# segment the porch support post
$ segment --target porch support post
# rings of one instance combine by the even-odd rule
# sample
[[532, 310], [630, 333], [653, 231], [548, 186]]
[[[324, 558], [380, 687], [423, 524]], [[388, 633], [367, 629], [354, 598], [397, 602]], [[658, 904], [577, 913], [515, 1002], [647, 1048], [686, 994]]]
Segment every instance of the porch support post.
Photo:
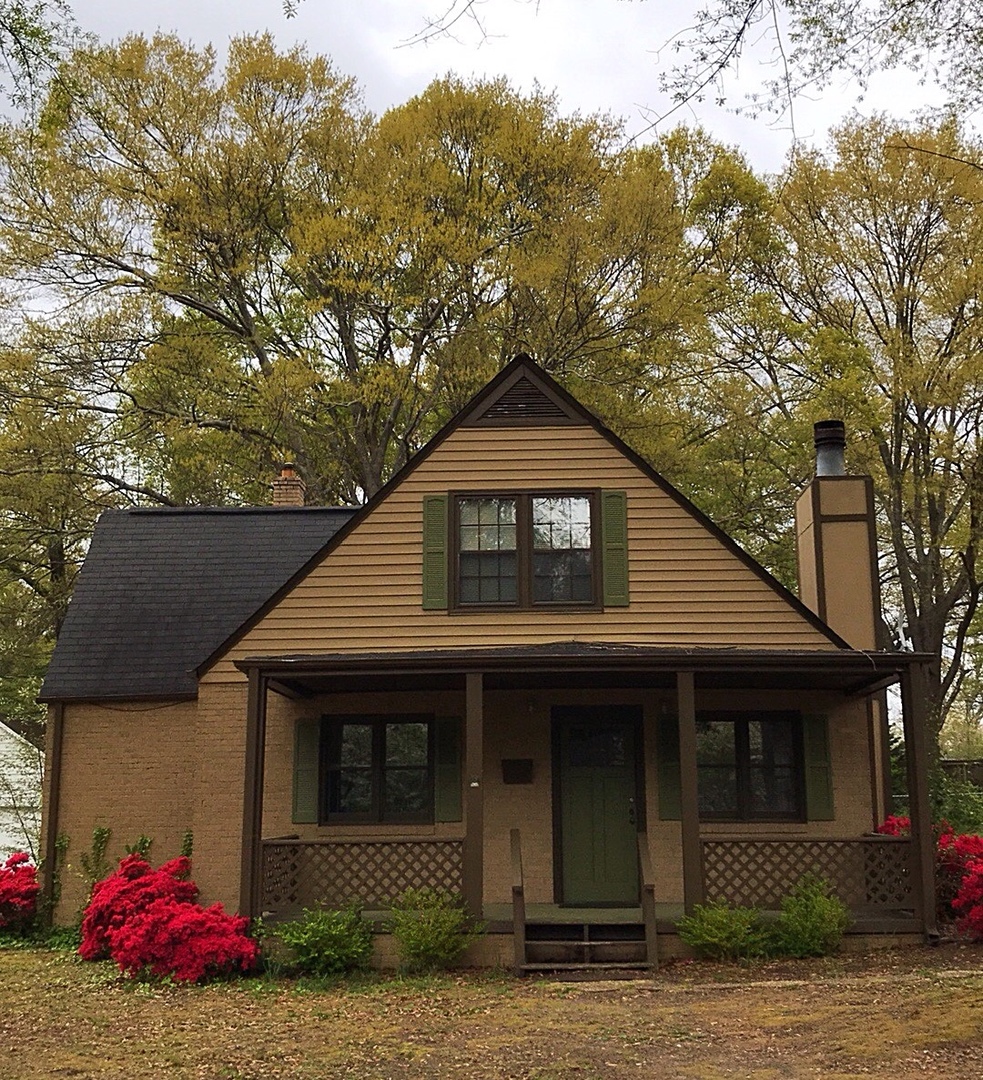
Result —
[[483, 676], [481, 672], [469, 672], [466, 676], [465, 790], [465, 831], [463, 855], [463, 894], [468, 909], [477, 918], [481, 918], [483, 906]]
[[916, 663], [903, 669], [901, 676], [902, 711], [911, 829], [913, 884], [916, 914], [923, 926], [926, 937], [930, 939], [938, 938], [935, 886], [935, 849], [928, 790], [928, 762], [925, 664]]
[[242, 831], [240, 890], [239, 913], [251, 919], [261, 914], [261, 842], [267, 706], [267, 680], [258, 669], [250, 668], [248, 675], [244, 789]]
[[680, 779], [680, 799], [685, 913], [691, 914], [695, 906], [703, 903], [705, 898], [702, 849], [700, 836], [696, 742], [695, 677], [692, 671], [676, 672], [679, 737]]
[[58, 872], [58, 828], [60, 804], [62, 764], [64, 739], [64, 704], [58, 701], [50, 709], [46, 732], [46, 746], [47, 758], [44, 778], [47, 784], [47, 795], [43, 805], [44, 829], [44, 849], [41, 887], [44, 900], [42, 920], [46, 926], [50, 926], [55, 916], [54, 908], [56, 876]]

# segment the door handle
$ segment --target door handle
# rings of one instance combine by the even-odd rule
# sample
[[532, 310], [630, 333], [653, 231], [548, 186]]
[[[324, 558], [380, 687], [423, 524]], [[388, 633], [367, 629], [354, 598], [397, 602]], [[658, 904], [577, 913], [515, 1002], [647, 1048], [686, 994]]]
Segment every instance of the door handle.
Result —
[[636, 813], [635, 800], [633, 797], [629, 797], [628, 802], [628, 817], [629, 823], [634, 825], [636, 822]]

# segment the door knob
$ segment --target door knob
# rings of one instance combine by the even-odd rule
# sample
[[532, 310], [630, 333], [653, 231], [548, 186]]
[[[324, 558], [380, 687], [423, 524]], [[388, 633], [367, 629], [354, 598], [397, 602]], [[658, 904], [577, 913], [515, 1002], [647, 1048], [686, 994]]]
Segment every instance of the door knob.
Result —
[[636, 815], [635, 800], [633, 797], [629, 797], [628, 802], [628, 819], [630, 824], [636, 824]]

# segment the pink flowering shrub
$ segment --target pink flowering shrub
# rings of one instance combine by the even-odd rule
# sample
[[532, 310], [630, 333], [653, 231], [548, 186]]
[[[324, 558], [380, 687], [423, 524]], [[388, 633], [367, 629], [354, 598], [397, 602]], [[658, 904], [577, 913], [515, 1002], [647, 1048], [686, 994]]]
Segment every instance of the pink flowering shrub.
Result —
[[117, 869], [95, 885], [83, 918], [80, 954], [85, 960], [114, 959], [122, 972], [132, 976], [143, 973], [194, 983], [208, 977], [248, 971], [257, 963], [257, 943], [246, 935], [247, 919], [225, 913], [219, 903], [206, 909], [197, 904], [198, 888], [188, 877], [191, 863], [184, 855], [154, 869], [140, 854], [131, 854], [122, 859]]
[[902, 816], [890, 815], [874, 830], [879, 834], [894, 836], [909, 836], [911, 825], [909, 816]]
[[[943, 919], [950, 918], [954, 912], [958, 917], [956, 924], [958, 930], [969, 935], [974, 940], [983, 941], [983, 836], [971, 834], [957, 834], [949, 823], [943, 820], [933, 826], [936, 837], [936, 894], [938, 915]], [[880, 834], [895, 836], [910, 836], [910, 818], [890, 816], [875, 830]]]
[[977, 858], [968, 863], [958, 892], [952, 902], [952, 907], [959, 917], [957, 921], [957, 929], [975, 941], [983, 941], [983, 858]]
[[983, 836], [967, 834], [957, 834], [949, 831], [940, 835], [938, 842], [938, 867], [957, 871], [963, 874], [969, 867], [970, 863], [983, 858]]
[[37, 867], [30, 862], [30, 856], [24, 852], [15, 852], [9, 856], [5, 862], [0, 865], [0, 929], [22, 930], [33, 920], [37, 910], [38, 895], [40, 887], [37, 874]]
[[113, 935], [112, 953], [121, 971], [131, 976], [145, 973], [184, 982], [199, 982], [207, 978], [251, 971], [259, 957], [257, 943], [246, 935], [247, 919], [225, 913], [220, 903], [208, 908], [162, 896], [156, 899], [125, 922]]
[[94, 885], [90, 901], [83, 916], [79, 954], [86, 960], [100, 960], [112, 956], [112, 936], [132, 917], [149, 906], [155, 899], [168, 898], [194, 904], [198, 894], [197, 886], [187, 879], [190, 871], [190, 861], [183, 856], [163, 864], [155, 870], [140, 854], [130, 854], [123, 858], [115, 871]]

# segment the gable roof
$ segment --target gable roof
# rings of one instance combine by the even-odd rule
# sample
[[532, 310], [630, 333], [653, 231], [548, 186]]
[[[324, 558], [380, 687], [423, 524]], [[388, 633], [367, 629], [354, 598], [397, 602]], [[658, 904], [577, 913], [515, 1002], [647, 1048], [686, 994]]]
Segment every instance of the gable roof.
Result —
[[194, 697], [198, 690], [195, 669], [315, 553], [356, 513], [352, 508], [203, 508], [106, 510], [98, 520], [40, 696], [40, 701]]
[[198, 675], [203, 675], [336, 547], [410, 474], [428, 459], [447, 438], [460, 428], [486, 426], [561, 426], [576, 424], [591, 427], [694, 519], [827, 640], [839, 648], [853, 651], [852, 647], [703, 512], [616, 435], [603, 425], [600, 420], [526, 354], [519, 354], [495, 376], [492, 380], [329, 539], [327, 543], [274, 592], [198, 666]]

